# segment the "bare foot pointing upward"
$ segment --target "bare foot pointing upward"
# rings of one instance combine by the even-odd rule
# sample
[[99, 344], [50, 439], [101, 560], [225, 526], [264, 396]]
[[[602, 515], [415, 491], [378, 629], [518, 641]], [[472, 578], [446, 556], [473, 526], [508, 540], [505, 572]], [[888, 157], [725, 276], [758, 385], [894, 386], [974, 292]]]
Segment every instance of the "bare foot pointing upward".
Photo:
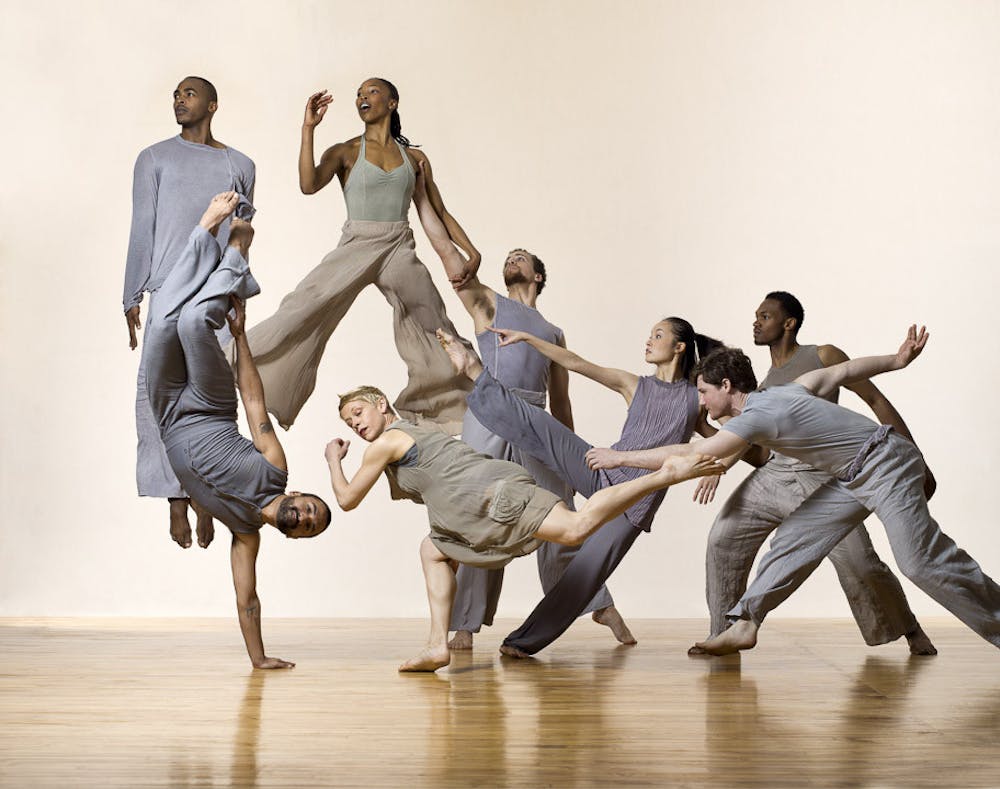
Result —
[[464, 374], [472, 380], [476, 379], [482, 371], [483, 367], [478, 357], [467, 349], [450, 334], [439, 328], [436, 332], [437, 339], [448, 355], [454, 369], [458, 373]]
[[229, 191], [214, 196], [198, 224], [213, 235], [217, 234], [220, 225], [235, 209], [239, 201], [239, 195], [234, 191]]

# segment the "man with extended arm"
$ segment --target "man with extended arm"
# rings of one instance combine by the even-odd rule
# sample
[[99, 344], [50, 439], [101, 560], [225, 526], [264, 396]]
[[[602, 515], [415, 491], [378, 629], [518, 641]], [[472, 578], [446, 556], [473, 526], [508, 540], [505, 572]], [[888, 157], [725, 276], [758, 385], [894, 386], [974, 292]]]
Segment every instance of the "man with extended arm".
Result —
[[[502, 270], [507, 293], [506, 297], [483, 284], [474, 273], [456, 291], [472, 320], [483, 363], [494, 377], [522, 399], [544, 409], [548, 391], [551, 414], [572, 431], [573, 427], [567, 370], [524, 343], [501, 348], [498, 336], [487, 327], [524, 331], [565, 348], [565, 336], [560, 328], [548, 322], [536, 308], [537, 298], [547, 284], [547, 271], [538, 256], [521, 248], [509, 252]], [[474, 635], [484, 625], [492, 625], [503, 582], [503, 568], [487, 569], [461, 565], [457, 573], [457, 587], [450, 628], [456, 633], [448, 645], [453, 649], [471, 649]], [[573, 492], [554, 469], [485, 428], [469, 410], [465, 413], [461, 438], [473, 448], [493, 457], [512, 461], [524, 467], [542, 487], [557, 494], [572, 508]], [[446, 273], [464, 271], [467, 267], [425, 191], [424, 167], [419, 168], [414, 197], [422, 226], [445, 266]], [[540, 582], [545, 593], [550, 592], [579, 548], [543, 542], [536, 552]], [[617, 637], [633, 640], [603, 584], [583, 612], [592, 612], [594, 620], [610, 626]]]
[[[872, 511], [881, 519], [900, 570], [915, 584], [984, 638], [1000, 648], [1000, 587], [939, 528], [928, 512], [925, 490], [926, 469], [917, 447], [891, 429], [823, 399], [844, 385], [907, 366], [922, 350], [929, 335], [913, 326], [896, 354], [861, 358], [804, 373], [793, 383], [758, 392], [749, 359], [735, 348], [709, 354], [699, 365], [698, 389], [713, 419], [729, 418], [716, 435], [696, 445], [698, 451], [725, 458], [758, 443], [834, 475], [779, 526], [753, 583], [727, 617], [732, 626], [721, 634], [697, 645], [710, 654], [723, 654], [754, 647], [763, 618], [797, 588], [825, 556]], [[656, 466], [667, 458], [693, 451], [684, 444], [637, 452], [615, 453], [606, 449], [593, 449], [588, 460], [594, 466], [634, 465], [644, 468]]]
[[[780, 453], [772, 453], [768, 461], [745, 478], [724, 503], [709, 533], [706, 555], [706, 594], [711, 620], [711, 637], [726, 629], [726, 616], [744, 593], [754, 560], [765, 539], [810, 495], [831, 478], [828, 474]], [[863, 524], [846, 536], [829, 554], [863, 638], [870, 645], [884, 644], [905, 636], [912, 654], [936, 654], [935, 648], [916, 621], [898, 579], [879, 558]], [[796, 339], [804, 318], [804, 309], [796, 297], [784, 291], [769, 292], [756, 311], [753, 327], [754, 344], [769, 346], [772, 364], [759, 389], [790, 383], [803, 373], [847, 361], [847, 355], [834, 345], [800, 345]], [[890, 425], [898, 434], [912, 441], [912, 436], [899, 413], [871, 381], [863, 380], [845, 385], [867, 403], [880, 423]], [[927, 470], [928, 497], [934, 480]], [[839, 391], [835, 389], [828, 399], [837, 403]]]
[[[260, 628], [260, 603], [256, 593], [255, 565], [262, 524], [272, 524], [290, 538], [311, 537], [323, 532], [330, 520], [329, 507], [317, 496], [286, 491], [288, 463], [267, 415], [261, 383], [244, 332], [245, 313], [242, 301], [260, 291], [245, 262], [253, 232], [249, 224], [234, 218], [224, 254], [214, 236], [220, 225], [244, 201], [233, 191], [214, 197], [164, 283], [150, 312], [146, 333], [148, 396], [171, 467], [199, 513], [205, 513], [227, 525], [233, 534], [231, 561], [241, 629], [252, 664], [259, 668], [284, 668], [293, 664], [265, 655]], [[214, 333], [227, 322], [235, 338], [237, 378], [253, 441], [240, 436], [236, 422], [237, 403], [233, 375]]]

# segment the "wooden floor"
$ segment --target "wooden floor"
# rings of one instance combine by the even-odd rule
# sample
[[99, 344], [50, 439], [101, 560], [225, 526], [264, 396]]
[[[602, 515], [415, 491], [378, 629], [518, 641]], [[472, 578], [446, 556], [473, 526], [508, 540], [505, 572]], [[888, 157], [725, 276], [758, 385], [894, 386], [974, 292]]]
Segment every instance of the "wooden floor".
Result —
[[457, 653], [453, 665], [432, 675], [398, 675], [395, 668], [421, 644], [425, 625], [419, 620], [266, 620], [268, 653], [299, 662], [292, 672], [251, 671], [234, 620], [0, 619], [0, 787], [172, 787], [457, 786], [976, 787], [1000, 787], [1000, 653], [959, 625], [942, 619], [924, 623], [942, 653], [934, 658], [909, 658], [902, 644], [865, 648], [850, 622], [769, 621], [758, 649], [741, 658], [687, 658], [685, 648], [702, 633], [703, 621], [633, 621], [638, 647], [614, 646], [606, 630], [584, 619], [534, 661], [501, 660], [495, 648], [514, 621], [486, 630], [473, 653]]

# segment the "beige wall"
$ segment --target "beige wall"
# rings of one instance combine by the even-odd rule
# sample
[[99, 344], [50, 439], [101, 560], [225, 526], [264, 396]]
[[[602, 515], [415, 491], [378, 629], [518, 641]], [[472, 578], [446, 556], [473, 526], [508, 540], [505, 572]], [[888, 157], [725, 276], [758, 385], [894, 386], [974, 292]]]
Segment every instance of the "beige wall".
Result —
[[[177, 549], [166, 537], [166, 505], [134, 496], [133, 390], [138, 353], [129, 353], [119, 302], [130, 212], [131, 167], [139, 149], [175, 133], [169, 93], [187, 72], [210, 76], [221, 92], [215, 135], [254, 158], [258, 168], [255, 272], [266, 291], [250, 305], [250, 322], [263, 318], [336, 241], [345, 210], [336, 186], [309, 198], [297, 192], [295, 165], [302, 105], [309, 92], [328, 87], [337, 99], [317, 135], [324, 146], [360, 132], [350, 99], [363, 77], [383, 74], [399, 85], [404, 132], [427, 151], [448, 205], [484, 253], [483, 280], [498, 285], [501, 256], [516, 244], [538, 251], [551, 269], [541, 308], [566, 330], [570, 345], [595, 361], [643, 372], [642, 345], [650, 324], [667, 313], [687, 316], [701, 330], [746, 347], [754, 308], [765, 291], [780, 287], [798, 293], [808, 309], [802, 340], [835, 343], [854, 354], [889, 351], [910, 321], [928, 322], [934, 338], [916, 367], [878, 382], [908, 419], [941, 483], [933, 508], [946, 530], [994, 573], [1000, 573], [1000, 538], [993, 501], [998, 472], [994, 293], [998, 283], [1000, 5], [986, 2], [515, 3], [179, 2], [156, 4], [4, 2], [0, 52], [5, 130], [1, 195], [3, 515], [0, 531], [0, 615], [56, 614], [229, 615], [233, 607], [225, 535], [207, 551]], [[426, 608], [416, 551], [427, 524], [423, 508], [389, 501], [382, 481], [364, 504], [315, 542], [289, 543], [267, 528], [260, 557], [260, 589], [266, 615], [422, 616]], [[346, 435], [334, 412], [335, 394], [363, 381], [401, 389], [404, 370], [392, 347], [389, 310], [375, 291], [363, 293], [330, 344], [315, 395], [285, 441], [294, 486], [328, 492], [322, 453], [327, 438]], [[625, 616], [703, 616], [703, 546], [715, 509], [692, 505], [690, 484], [669, 494], [651, 535], [641, 538], [612, 581], [613, 592]], [[615, 439], [626, 410], [615, 395], [577, 378], [571, 383], [578, 431], [598, 445]], [[844, 617], [848, 612], [831, 571], [823, 569], [780, 613]], [[513, 564], [500, 614], [523, 615], [538, 597], [532, 559]], [[418, 248], [442, 288], [439, 266], [419, 231]], [[445, 297], [456, 323], [468, 332], [471, 324], [450, 292]], [[917, 613], [940, 610], [907, 583]], [[750, 350], [761, 373], [768, 355]], [[743, 471], [724, 481], [724, 495]]]

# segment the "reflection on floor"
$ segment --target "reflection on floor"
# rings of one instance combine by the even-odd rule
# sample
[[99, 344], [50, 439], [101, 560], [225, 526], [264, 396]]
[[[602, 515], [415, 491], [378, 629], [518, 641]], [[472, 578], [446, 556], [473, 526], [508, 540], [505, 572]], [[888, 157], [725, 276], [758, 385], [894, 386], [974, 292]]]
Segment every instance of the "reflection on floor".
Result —
[[420, 620], [267, 620], [264, 629], [270, 654], [298, 662], [294, 671], [251, 671], [234, 620], [0, 619], [0, 786], [243, 787], [385, 786], [390, 787], [611, 786], [824, 787], [828, 786], [995, 787], [1000, 782], [1000, 652], [950, 620], [929, 620], [924, 626], [941, 651], [936, 658], [910, 658], [903, 643], [868, 649], [848, 621], [769, 620], [758, 649], [739, 658], [688, 658], [685, 647], [705, 634], [699, 620], [633, 620], [638, 647], [616, 646], [605, 629], [581, 619], [555, 646], [526, 662], [501, 657], [495, 650], [514, 620], [483, 632], [473, 653], [456, 653], [451, 667], [430, 675], [398, 675], [394, 668], [420, 646], [427, 626]]

